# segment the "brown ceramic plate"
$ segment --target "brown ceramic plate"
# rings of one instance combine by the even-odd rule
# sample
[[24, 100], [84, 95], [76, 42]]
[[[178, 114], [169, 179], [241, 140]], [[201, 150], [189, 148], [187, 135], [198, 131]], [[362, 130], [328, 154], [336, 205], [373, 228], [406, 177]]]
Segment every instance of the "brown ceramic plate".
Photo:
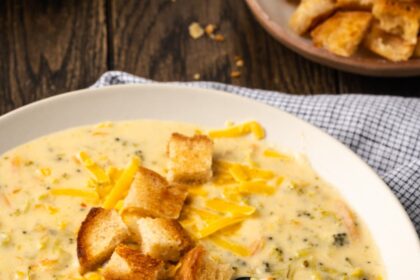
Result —
[[337, 69], [354, 73], [372, 76], [402, 77], [407, 76], [415, 76], [420, 75], [420, 59], [411, 59], [405, 62], [394, 62], [388, 61], [366, 50], [361, 50], [356, 54], [349, 58], [337, 56], [323, 49], [318, 48], [314, 46], [309, 38], [302, 37], [294, 33], [288, 26], [289, 19], [296, 7], [290, 0], [245, 0], [257, 19], [266, 30], [275, 38], [286, 46], [308, 59]]

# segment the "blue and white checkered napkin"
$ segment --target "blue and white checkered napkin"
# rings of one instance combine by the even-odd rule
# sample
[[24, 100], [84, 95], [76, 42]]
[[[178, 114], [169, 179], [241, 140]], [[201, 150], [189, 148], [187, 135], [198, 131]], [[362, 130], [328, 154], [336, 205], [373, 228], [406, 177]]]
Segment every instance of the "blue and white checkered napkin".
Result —
[[[180, 83], [174, 82], [182, 85], [220, 90], [257, 100], [291, 113], [311, 123], [325, 131], [346, 145], [373, 167], [392, 190], [405, 208], [420, 235], [420, 99], [385, 96], [357, 95], [331, 95], [297, 96], [270, 91], [258, 90], [211, 82], [192, 82]], [[113, 71], [104, 74], [92, 87], [100, 87], [117, 84], [140, 83], [152, 83], [153, 81], [138, 77], [123, 72]]]

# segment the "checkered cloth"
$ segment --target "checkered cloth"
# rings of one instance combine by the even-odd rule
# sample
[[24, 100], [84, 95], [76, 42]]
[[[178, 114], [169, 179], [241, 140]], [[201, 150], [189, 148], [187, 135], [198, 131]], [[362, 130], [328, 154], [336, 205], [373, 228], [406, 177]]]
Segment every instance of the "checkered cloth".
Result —
[[[402, 203], [415, 226], [417, 232], [420, 236], [420, 99], [385, 96], [357, 95], [329, 95], [297, 96], [276, 92], [252, 89], [212, 82], [175, 82], [173, 83], [192, 87], [208, 88], [224, 91], [256, 100], [281, 109], [297, 116], [315, 125], [345, 144], [368, 163], [383, 179]], [[153, 81], [138, 77], [123, 72], [113, 71], [104, 74], [92, 87], [100, 87], [117, 84], [140, 83], [155, 83]]]

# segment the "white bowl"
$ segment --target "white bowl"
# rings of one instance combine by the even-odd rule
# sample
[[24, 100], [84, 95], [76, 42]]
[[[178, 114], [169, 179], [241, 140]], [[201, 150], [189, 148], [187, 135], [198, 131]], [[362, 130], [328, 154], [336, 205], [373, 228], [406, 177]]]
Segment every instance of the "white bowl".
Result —
[[412, 280], [420, 278], [420, 246], [418, 237], [406, 213], [390, 190], [366, 164], [345, 146], [313, 126], [293, 116], [274, 108], [254, 101], [218, 91], [169, 85], [124, 85], [97, 89], [82, 90], [46, 99], [26, 106], [0, 117], [0, 154], [18, 145], [46, 134], [72, 127], [95, 123], [108, 120], [150, 119], [169, 120], [194, 123], [205, 126], [222, 126], [226, 120], [238, 121], [255, 119], [262, 123], [268, 133], [268, 141], [281, 147], [305, 154], [316, 171], [326, 180], [336, 187], [368, 226], [378, 246], [386, 268], [388, 279]]

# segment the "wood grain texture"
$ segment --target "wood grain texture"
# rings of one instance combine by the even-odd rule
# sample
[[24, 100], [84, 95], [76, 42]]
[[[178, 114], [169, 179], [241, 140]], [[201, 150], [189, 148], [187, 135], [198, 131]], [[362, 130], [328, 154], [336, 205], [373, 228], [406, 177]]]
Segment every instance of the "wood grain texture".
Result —
[[[49, 96], [89, 86], [106, 70], [121, 70], [160, 81], [178, 80], [183, 81], [193, 80], [194, 74], [199, 73], [202, 80], [218, 81], [248, 87], [288, 92], [293, 94], [344, 93], [348, 92], [420, 96], [420, 78], [391, 79], [365, 77], [337, 71], [311, 62], [290, 51], [272, 38], [260, 27], [242, 0], [132, 0], [29, 0], [1, 0], [0, 8], [0, 115], [27, 103]], [[208, 38], [192, 39], [188, 33], [188, 26], [195, 21], [205, 24], [211, 23], [219, 26], [219, 31], [227, 40], [218, 43]], [[236, 56], [242, 56], [245, 65], [240, 70], [241, 76], [235, 79], [230, 76], [231, 71], [237, 69], [234, 62]]]
[[106, 57], [107, 52], [106, 43], [105, 6], [104, 0], [91, 0], [87, 1], [79, 0], [70, 1], [48, 0], [27, 1], [19, 0], [5, 0], [0, 2], [0, 62], [0, 99], [0, 113], [4, 113], [10, 110], [30, 102], [55, 94], [85, 87], [94, 82], [100, 74], [107, 70]]
[[[182, 0], [170, 1], [166, 0], [144, 1], [132, 0], [122, 1], [110, 0], [113, 51], [112, 60], [115, 68], [160, 81], [179, 80], [183, 81], [192, 80], [195, 73], [199, 73], [202, 80], [211, 80], [245, 86], [297, 93], [338, 92], [337, 72], [308, 61], [285, 48], [268, 35], [256, 22], [243, 1], [233, 0], [202, 0], [198, 1]], [[200, 22], [203, 26], [209, 23], [217, 25], [221, 34], [227, 39], [223, 42], [217, 42], [205, 37], [195, 40], [189, 36], [188, 27], [193, 22]], [[236, 69], [234, 61], [235, 56], [241, 56], [244, 60], [245, 66], [241, 69], [241, 76], [235, 79], [230, 76], [231, 71]]]

